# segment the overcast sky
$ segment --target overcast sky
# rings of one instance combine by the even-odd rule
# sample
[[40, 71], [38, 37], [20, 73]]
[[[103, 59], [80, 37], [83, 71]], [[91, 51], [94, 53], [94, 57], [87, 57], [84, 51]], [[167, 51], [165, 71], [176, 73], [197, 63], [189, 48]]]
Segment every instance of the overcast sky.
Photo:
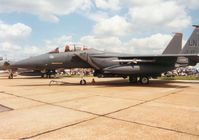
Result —
[[194, 24], [199, 24], [199, 4], [198, 0], [36, 0], [32, 1], [26, 0], [0, 0], [0, 56], [6, 57], [9, 59], [19, 59], [44, 53], [58, 47], [62, 48], [67, 44], [78, 42], [90, 47], [102, 50], [106, 50], [118, 52], [137, 54], [156, 54], [161, 53], [173, 36], [172, 32], [184, 32], [183, 40], [186, 41], [193, 29], [191, 25]]

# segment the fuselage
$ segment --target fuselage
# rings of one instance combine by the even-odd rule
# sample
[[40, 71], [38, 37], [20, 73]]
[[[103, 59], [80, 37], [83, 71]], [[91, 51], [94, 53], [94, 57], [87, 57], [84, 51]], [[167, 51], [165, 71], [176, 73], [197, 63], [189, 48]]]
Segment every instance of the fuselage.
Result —
[[114, 76], [118, 76], [139, 75], [160, 75], [160, 74], [169, 70], [174, 69], [174, 66], [175, 62], [169, 63], [170, 64], [152, 63], [124, 63], [116, 61], [114, 60], [118, 60], [120, 56], [129, 56], [130, 54], [115, 53], [100, 51], [93, 49], [88, 50], [71, 52], [50, 53], [44, 54], [19, 61], [13, 64], [12, 67], [21, 68], [23, 68], [35, 70], [55, 70], [61, 68], [69, 69], [74, 68], [93, 68], [95, 71], [95, 75]]

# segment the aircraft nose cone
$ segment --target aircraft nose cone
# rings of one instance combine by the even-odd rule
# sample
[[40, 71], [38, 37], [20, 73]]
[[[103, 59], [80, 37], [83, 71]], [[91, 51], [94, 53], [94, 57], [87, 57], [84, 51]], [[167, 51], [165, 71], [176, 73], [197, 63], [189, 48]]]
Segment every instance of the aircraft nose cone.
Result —
[[30, 63], [29, 63], [25, 60], [21, 61], [18, 61], [12, 64], [12, 67], [21, 68], [27, 67]]
[[35, 61], [34, 59], [28, 58], [30, 59], [26, 59], [24, 60], [18, 61], [12, 64], [11, 66], [15, 68], [29, 68], [27, 69], [32, 68], [38, 67], [38, 65], [39, 61]]
[[17, 68], [34, 69], [45, 69], [49, 64], [50, 63], [49, 56], [48, 54], [42, 54], [42, 55], [30, 57], [31, 58], [24, 59], [20, 61], [16, 61], [16, 62], [12, 64], [12, 67]]
[[2, 62], [0, 62], [0, 70], [3, 69], [4, 63]]
[[45, 67], [47, 65], [44, 65], [44, 60], [40, 57], [33, 57], [19, 61], [16, 62], [12, 64], [12, 67], [16, 68], [20, 68], [35, 69], [41, 69]]

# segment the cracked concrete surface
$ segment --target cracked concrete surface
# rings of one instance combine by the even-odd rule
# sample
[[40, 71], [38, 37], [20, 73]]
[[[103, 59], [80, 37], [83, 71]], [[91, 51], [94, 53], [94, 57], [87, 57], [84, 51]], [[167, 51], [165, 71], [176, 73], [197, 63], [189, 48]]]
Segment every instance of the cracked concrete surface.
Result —
[[[199, 87], [199, 81], [163, 81], [153, 80], [150, 85], [145, 86], [138, 84], [130, 84], [125, 80], [107, 78], [109, 79], [95, 79], [96, 85], [89, 84], [85, 86], [78, 85], [80, 78], [73, 78], [55, 79], [67, 83], [64, 85], [58, 85], [48, 86], [50, 79], [42, 79], [26, 77], [18, 77], [11, 80], [4, 78], [0, 78], [0, 104], [14, 110], [0, 112], [0, 120], [1, 124], [0, 135], [0, 139], [18, 139], [22, 138], [27, 139], [97, 139], [165, 139], [199, 139], [199, 95], [198, 91]], [[87, 82], [91, 82], [92, 78], [86, 78]]]

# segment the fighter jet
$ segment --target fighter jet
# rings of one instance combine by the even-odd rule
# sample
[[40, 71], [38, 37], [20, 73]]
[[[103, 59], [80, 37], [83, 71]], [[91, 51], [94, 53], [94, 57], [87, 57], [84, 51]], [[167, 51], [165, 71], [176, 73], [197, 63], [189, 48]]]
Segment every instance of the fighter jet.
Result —
[[[13, 67], [27, 68], [32, 69], [39, 70], [43, 69], [44, 70], [54, 70], [60, 68], [94, 68], [94, 76], [101, 77], [122, 77], [124, 78], [129, 77], [130, 82], [139, 82], [143, 84], [148, 84], [151, 77], [156, 77], [161, 75], [162, 73], [175, 69], [175, 65], [179, 57], [186, 58], [189, 65], [196, 65], [199, 61], [199, 40], [198, 36], [199, 32], [199, 26], [197, 26], [183, 49], [181, 54], [166, 54], [171, 49], [165, 50], [164, 54], [158, 55], [137, 55], [117, 53], [108, 52], [92, 49], [80, 51], [68, 52], [52, 53], [44, 54], [34, 57], [19, 61], [13, 64]], [[176, 40], [174, 38], [169, 46], [177, 45], [174, 41]], [[86, 80], [81, 80], [79, 84], [86, 84]], [[177, 36], [178, 44], [179, 46], [179, 39], [182, 36]]]
[[[81, 49], [80, 48], [76, 48], [70, 49], [70, 46], [66, 45], [65, 47], [65, 51], [61, 53], [59, 52], [59, 48], [56, 48], [56, 49], [49, 52], [49, 53], [23, 60], [19, 62], [15, 63], [15, 67], [25, 68], [30, 69], [34, 71], [36, 71], [41, 74], [40, 75], [44, 74], [46, 75], [50, 75], [50, 71], [54, 73], [55, 73], [55, 70], [61, 68], [89, 68], [90, 66], [90, 65], [80, 60], [80, 62], [75, 62], [79, 60], [79, 58], [75, 57], [74, 56], [72, 60], [76, 63], [72, 64], [70, 64], [70, 66], [68, 62], [69, 67], [64, 64], [64, 60], [61, 60], [62, 56], [64, 59], [64, 54], [67, 59], [67, 56], [73, 54], [73, 52], [78, 51], [86, 50], [85, 48]], [[164, 51], [163, 54], [177, 54], [181, 48], [182, 40], [182, 34], [178, 33], [176, 33]], [[52, 59], [55, 57], [61, 57], [60, 59], [56, 60], [58, 62], [56, 62]], [[41, 61], [38, 60], [42, 57]], [[55, 62], [50, 62], [52, 60]], [[99, 51], [95, 50], [98, 52], [101, 52]], [[65, 65], [60, 65], [63, 64]], [[29, 66], [28, 64], [29, 62]], [[43, 75], [42, 77], [44, 77]]]

